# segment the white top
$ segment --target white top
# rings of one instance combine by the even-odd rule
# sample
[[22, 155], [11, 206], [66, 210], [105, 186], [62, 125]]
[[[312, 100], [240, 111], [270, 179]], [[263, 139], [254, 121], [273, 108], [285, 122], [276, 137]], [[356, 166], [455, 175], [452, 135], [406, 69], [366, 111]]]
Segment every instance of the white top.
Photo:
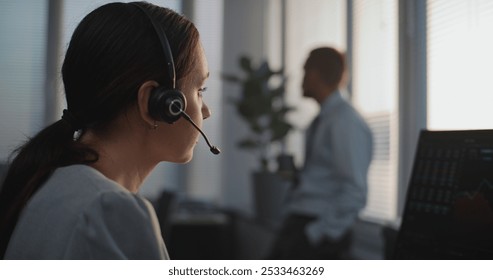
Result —
[[66, 167], [58, 168], [30, 200], [24, 209], [14, 230], [5, 255], [5, 259], [170, 259], [161, 235], [159, 224], [153, 207], [150, 202], [138, 195], [132, 193], [92, 168], [84, 165], [73, 165]]

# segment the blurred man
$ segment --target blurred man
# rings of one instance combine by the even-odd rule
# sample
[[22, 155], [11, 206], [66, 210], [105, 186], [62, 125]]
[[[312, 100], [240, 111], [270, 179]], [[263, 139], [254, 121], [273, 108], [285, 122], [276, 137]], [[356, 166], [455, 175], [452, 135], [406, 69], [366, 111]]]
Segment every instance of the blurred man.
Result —
[[287, 215], [270, 257], [274, 259], [337, 259], [346, 258], [352, 239], [351, 229], [360, 211], [366, 205], [367, 191], [367, 174], [372, 156], [372, 134], [367, 124], [354, 108], [345, 100], [340, 91], [345, 71], [344, 56], [332, 47], [316, 48], [310, 54], [304, 66], [303, 93], [304, 97], [313, 98], [320, 106], [320, 112], [307, 130], [305, 163], [299, 174], [298, 181], [290, 194], [287, 206]]

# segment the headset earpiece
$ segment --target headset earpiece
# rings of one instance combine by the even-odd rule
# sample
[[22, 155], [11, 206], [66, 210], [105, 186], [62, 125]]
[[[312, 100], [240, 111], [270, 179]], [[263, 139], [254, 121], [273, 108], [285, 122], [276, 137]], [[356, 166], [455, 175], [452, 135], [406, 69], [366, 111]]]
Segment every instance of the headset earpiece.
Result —
[[157, 87], [151, 91], [151, 94], [148, 101], [148, 108], [150, 116], [154, 119], [158, 121], [163, 121], [171, 124], [177, 121], [181, 116], [182, 112], [184, 112], [186, 108], [186, 100], [182, 92], [177, 90], [171, 90], [164, 87]]

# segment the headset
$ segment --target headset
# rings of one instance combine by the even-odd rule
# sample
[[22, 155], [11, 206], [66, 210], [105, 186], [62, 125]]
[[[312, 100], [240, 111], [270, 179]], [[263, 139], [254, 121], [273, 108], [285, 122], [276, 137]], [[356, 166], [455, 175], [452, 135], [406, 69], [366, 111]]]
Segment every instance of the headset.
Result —
[[155, 120], [167, 122], [167, 123], [171, 124], [177, 121], [181, 116], [182, 111], [185, 111], [186, 105], [186, 100], [183, 93], [176, 89], [176, 73], [171, 48], [169, 42], [163, 29], [153, 18], [146, 8], [138, 3], [130, 3], [142, 10], [150, 21], [161, 44], [163, 52], [165, 56], [168, 75], [173, 89], [169, 89], [164, 86], [159, 86], [153, 89], [148, 101], [148, 107], [149, 113]]
[[165, 57], [169, 78], [171, 82], [172, 88], [170, 89], [163, 86], [158, 86], [152, 90], [148, 102], [148, 108], [150, 116], [157, 121], [163, 121], [167, 123], [172, 124], [182, 117], [183, 117], [195, 127], [201, 134], [204, 138], [212, 153], [217, 155], [221, 151], [215, 146], [211, 145], [206, 135], [195, 123], [188, 114], [185, 113], [186, 105], [186, 99], [183, 93], [176, 89], [176, 72], [171, 48], [165, 32], [161, 25], [159, 25], [145, 7], [138, 3], [134, 2], [133, 3], [129, 3], [139, 8], [146, 16], [152, 24], [156, 34], [158, 37]]

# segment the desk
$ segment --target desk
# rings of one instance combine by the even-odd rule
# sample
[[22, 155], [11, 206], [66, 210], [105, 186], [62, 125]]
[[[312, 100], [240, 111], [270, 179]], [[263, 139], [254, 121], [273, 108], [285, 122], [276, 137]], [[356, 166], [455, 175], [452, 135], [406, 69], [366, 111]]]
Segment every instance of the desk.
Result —
[[196, 213], [178, 212], [171, 217], [171, 224], [168, 248], [171, 259], [185, 260], [190, 259], [205, 260], [234, 259], [234, 231], [233, 222], [231, 216], [225, 213]]
[[259, 260], [266, 259], [269, 255], [275, 239], [277, 235], [277, 228], [258, 219], [240, 214], [236, 216], [235, 228], [237, 244], [235, 257], [238, 259], [251, 260]]
[[209, 204], [183, 201], [177, 203], [173, 194], [164, 193], [162, 198], [156, 203], [157, 213], [161, 226], [163, 236], [171, 258], [184, 260], [189, 259], [263, 259], [267, 257], [276, 234], [276, 227], [274, 223], [268, 222], [257, 215], [254, 217], [237, 211], [220, 209]]

